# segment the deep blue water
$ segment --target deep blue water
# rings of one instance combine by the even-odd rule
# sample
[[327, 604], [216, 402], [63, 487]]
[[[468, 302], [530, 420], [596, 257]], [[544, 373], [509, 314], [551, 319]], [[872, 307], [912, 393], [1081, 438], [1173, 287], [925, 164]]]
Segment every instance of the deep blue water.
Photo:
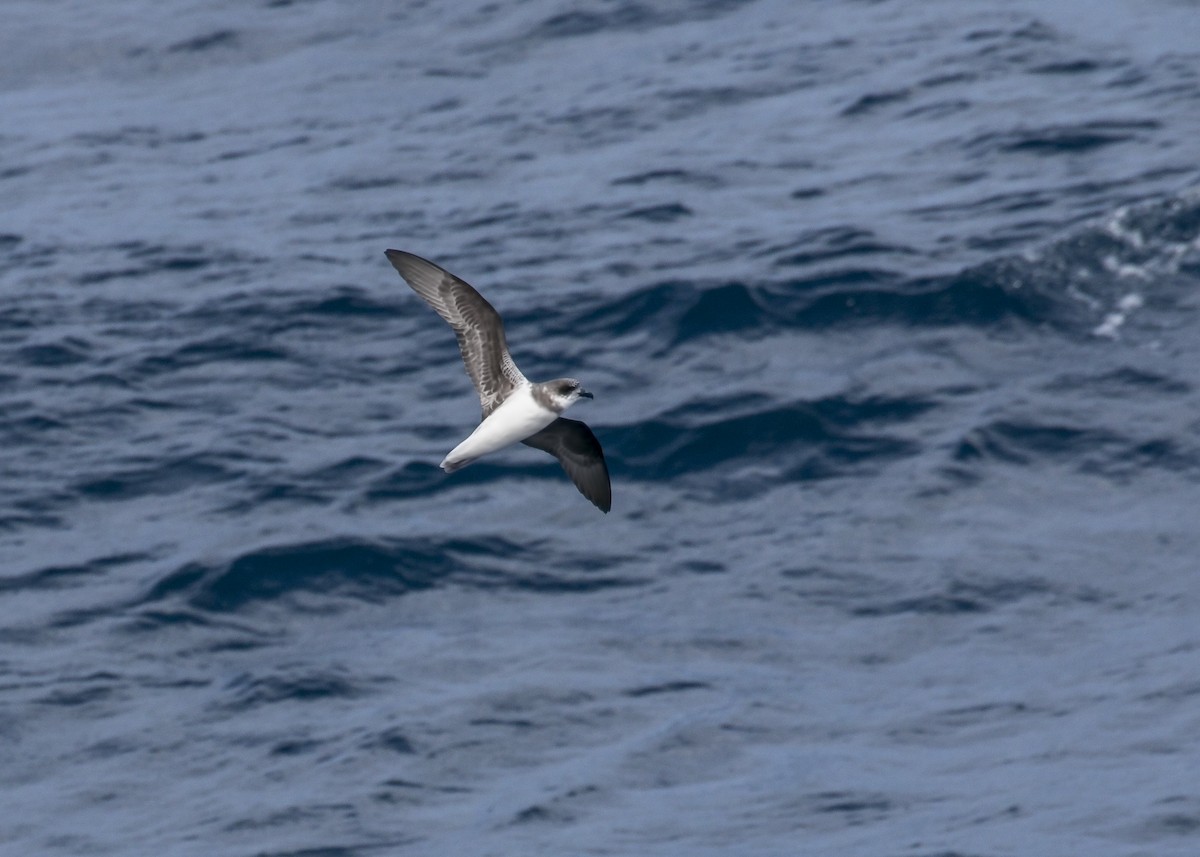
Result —
[[[55, 2], [6, 5], [0, 52], [0, 853], [18, 855], [958, 855], [1192, 855], [1200, 853], [1200, 527], [1200, 7], [1187, 0], [1040, 3], [673, 0], [657, 3]], [[436, 463], [475, 426], [479, 410], [450, 331], [398, 278], [382, 254], [391, 246], [432, 258], [477, 286], [504, 315], [515, 359], [531, 379], [576, 375], [597, 397], [572, 409], [602, 440], [613, 477], [614, 511], [601, 516], [545, 455], [518, 445], [448, 477]]]

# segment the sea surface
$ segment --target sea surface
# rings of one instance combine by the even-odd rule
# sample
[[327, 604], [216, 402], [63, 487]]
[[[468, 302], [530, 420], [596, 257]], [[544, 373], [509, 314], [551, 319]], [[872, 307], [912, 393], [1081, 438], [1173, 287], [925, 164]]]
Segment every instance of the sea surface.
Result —
[[[367, 2], [324, 0], [7, 0], [0, 21], [0, 855], [302, 857], [522, 855], [965, 857], [1192, 857], [1200, 853], [1200, 7], [1195, 0], [759, 0]], [[515, 360], [531, 379], [577, 376], [596, 397], [571, 409], [601, 438], [613, 476], [613, 512], [601, 515], [546, 455], [519, 445], [448, 476], [436, 464], [475, 427], [480, 411], [450, 331], [385, 261], [389, 246], [431, 258], [477, 286], [504, 316]]]

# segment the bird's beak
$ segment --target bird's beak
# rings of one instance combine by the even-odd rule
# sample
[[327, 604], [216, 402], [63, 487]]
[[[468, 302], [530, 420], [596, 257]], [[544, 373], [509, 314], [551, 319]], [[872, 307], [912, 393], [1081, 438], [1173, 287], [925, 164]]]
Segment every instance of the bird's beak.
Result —
[[581, 389], [578, 393], [579, 397], [593, 399], [594, 397], [592, 393]]

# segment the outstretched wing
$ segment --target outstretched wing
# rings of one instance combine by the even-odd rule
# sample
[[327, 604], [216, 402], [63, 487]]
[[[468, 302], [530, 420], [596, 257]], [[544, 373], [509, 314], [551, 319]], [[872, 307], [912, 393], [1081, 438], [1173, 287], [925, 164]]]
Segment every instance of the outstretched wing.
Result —
[[611, 483], [602, 448], [598, 440], [588, 426], [584, 422], [559, 417], [547, 427], [525, 439], [522, 443], [547, 452], [557, 458], [580, 492], [603, 512], [608, 513], [611, 508]]
[[485, 418], [504, 401], [514, 388], [528, 382], [513, 361], [506, 345], [503, 323], [498, 313], [472, 286], [431, 262], [410, 253], [389, 249], [385, 255], [402, 277], [454, 330], [465, 367], [478, 393]]

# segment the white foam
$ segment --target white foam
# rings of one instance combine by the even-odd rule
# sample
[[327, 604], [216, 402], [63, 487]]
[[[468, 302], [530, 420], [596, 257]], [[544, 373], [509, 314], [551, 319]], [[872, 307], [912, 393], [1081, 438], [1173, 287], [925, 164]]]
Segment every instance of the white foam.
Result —
[[1102, 322], [1093, 331], [1094, 335], [1112, 338], [1116, 338], [1119, 329], [1125, 322], [1131, 313], [1143, 306], [1144, 300], [1140, 294], [1130, 292], [1119, 300], [1115, 309], [1107, 314]]

